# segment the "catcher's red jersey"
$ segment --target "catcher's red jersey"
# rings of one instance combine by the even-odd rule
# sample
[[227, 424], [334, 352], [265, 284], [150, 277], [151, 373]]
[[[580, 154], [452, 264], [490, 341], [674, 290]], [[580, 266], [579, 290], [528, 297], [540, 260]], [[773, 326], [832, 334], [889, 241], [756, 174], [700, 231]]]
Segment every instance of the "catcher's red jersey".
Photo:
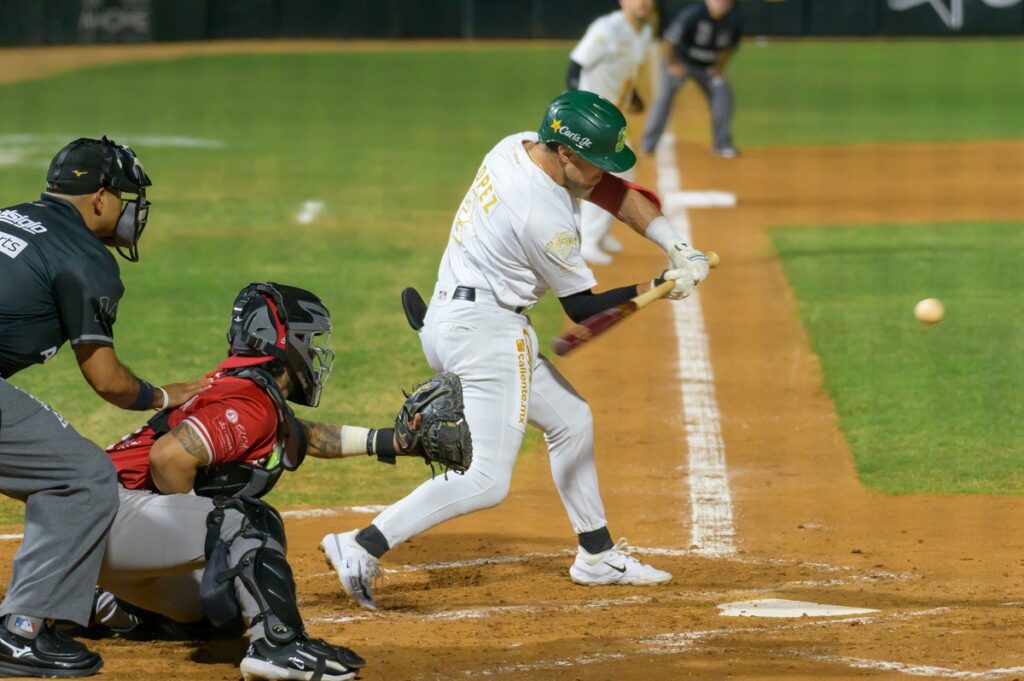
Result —
[[[221, 375], [230, 359], [209, 375], [215, 378], [213, 385], [173, 411], [169, 417], [169, 427], [173, 428], [183, 422], [196, 433], [211, 455], [211, 463], [257, 461], [267, 456], [276, 442], [278, 419], [275, 407], [270, 397], [251, 380]], [[152, 429], [147, 425], [106, 449], [113, 460], [121, 484], [126, 488], [158, 491], [150, 473], [149, 451], [156, 439]]]

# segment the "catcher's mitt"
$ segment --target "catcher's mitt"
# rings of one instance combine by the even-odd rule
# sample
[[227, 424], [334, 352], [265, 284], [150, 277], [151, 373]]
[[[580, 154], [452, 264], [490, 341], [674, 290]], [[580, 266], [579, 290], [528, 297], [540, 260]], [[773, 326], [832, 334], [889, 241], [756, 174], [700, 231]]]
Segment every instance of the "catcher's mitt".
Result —
[[400, 410], [395, 423], [395, 435], [402, 454], [417, 456], [422, 456], [428, 464], [438, 463], [446, 470], [464, 473], [472, 462], [472, 442], [469, 428], [465, 419], [462, 387], [458, 376], [449, 372], [437, 374], [413, 389]]

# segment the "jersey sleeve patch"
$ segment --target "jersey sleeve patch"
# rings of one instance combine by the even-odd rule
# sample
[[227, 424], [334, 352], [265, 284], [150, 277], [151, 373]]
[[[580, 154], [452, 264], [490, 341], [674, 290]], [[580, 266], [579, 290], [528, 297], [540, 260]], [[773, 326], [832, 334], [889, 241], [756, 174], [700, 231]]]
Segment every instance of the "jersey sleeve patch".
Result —
[[555, 294], [559, 297], [590, 288], [597, 284], [592, 273], [580, 253], [579, 232], [571, 222], [562, 222], [557, 219], [549, 222], [542, 216], [531, 215], [526, 224], [521, 237], [522, 246], [531, 266]]

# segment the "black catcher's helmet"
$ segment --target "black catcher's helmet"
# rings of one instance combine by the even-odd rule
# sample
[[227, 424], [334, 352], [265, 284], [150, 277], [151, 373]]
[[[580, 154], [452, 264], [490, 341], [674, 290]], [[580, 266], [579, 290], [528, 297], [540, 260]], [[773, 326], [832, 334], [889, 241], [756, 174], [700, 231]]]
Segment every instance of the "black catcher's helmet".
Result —
[[323, 386], [330, 374], [334, 360], [334, 352], [327, 347], [332, 330], [329, 311], [317, 296], [303, 289], [271, 282], [251, 283], [241, 291], [234, 301], [231, 324], [227, 336], [230, 347], [229, 354], [243, 356], [270, 356], [282, 362], [293, 384], [288, 400], [300, 404], [313, 407], [318, 405]]

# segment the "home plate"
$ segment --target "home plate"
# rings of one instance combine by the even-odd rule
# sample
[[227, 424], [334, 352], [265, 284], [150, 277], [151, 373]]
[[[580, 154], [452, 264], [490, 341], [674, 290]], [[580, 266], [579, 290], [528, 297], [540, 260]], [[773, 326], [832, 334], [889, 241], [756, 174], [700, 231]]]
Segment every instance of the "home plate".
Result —
[[738, 204], [736, 195], [730, 192], [710, 190], [706, 191], [677, 191], [669, 193], [665, 198], [666, 206], [674, 207], [699, 208], [724, 207], [734, 207]]
[[878, 610], [781, 599], [762, 599], [758, 600], [721, 604], [717, 606], [722, 616], [743, 617], [787, 618], [807, 616], [812, 617], [823, 617], [857, 615], [878, 612]]

